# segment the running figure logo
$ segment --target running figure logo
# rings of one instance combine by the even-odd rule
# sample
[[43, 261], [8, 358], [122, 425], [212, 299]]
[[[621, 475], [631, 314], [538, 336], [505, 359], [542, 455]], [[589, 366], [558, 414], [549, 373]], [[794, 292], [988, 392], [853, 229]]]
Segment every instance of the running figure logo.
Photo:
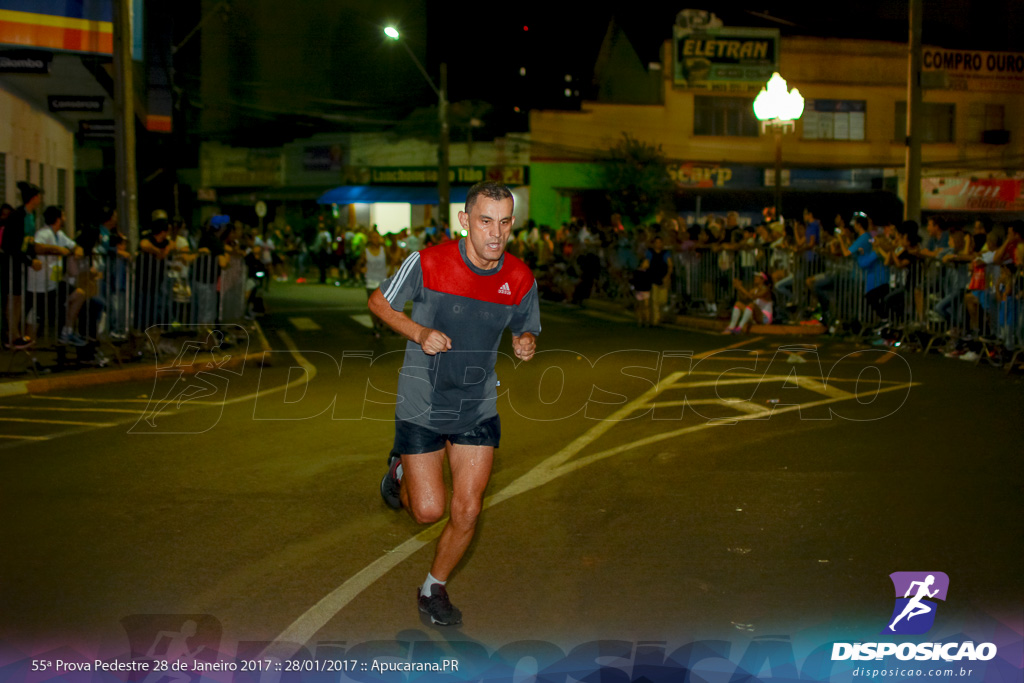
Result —
[[917, 635], [925, 633], [933, 627], [937, 605], [935, 599], [945, 601], [950, 578], [943, 572], [931, 571], [929, 572], [895, 572], [889, 575], [894, 585], [896, 599], [894, 609], [888, 625], [883, 634]]

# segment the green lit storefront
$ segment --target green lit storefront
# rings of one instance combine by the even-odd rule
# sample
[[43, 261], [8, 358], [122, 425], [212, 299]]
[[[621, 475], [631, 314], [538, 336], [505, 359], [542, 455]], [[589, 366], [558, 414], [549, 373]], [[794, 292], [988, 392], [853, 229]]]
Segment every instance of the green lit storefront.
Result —
[[[773, 204], [772, 170], [755, 166], [677, 162], [670, 162], [668, 172], [675, 184], [674, 205], [681, 215], [690, 220], [700, 220], [709, 214], [722, 214], [734, 210], [753, 220], [759, 220], [762, 208]], [[821, 215], [848, 214], [856, 209], [885, 217], [902, 215], [901, 202], [894, 192], [883, 186], [883, 168], [794, 168], [784, 170], [782, 195], [784, 216], [799, 217], [804, 207], [814, 207]], [[539, 224], [556, 227], [576, 216], [590, 220], [606, 220], [610, 214], [609, 191], [606, 185], [604, 164], [597, 162], [566, 161], [540, 161], [530, 165], [530, 217]]]

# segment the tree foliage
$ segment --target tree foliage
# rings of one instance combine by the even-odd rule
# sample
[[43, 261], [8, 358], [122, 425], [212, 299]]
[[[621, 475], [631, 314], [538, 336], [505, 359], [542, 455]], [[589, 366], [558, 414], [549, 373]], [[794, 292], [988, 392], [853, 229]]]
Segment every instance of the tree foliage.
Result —
[[609, 159], [606, 163], [605, 179], [613, 212], [621, 214], [634, 224], [645, 221], [671, 201], [673, 182], [669, 175], [666, 158], [661, 145], [655, 146], [631, 137], [628, 133], [623, 133], [622, 139], [609, 150]]

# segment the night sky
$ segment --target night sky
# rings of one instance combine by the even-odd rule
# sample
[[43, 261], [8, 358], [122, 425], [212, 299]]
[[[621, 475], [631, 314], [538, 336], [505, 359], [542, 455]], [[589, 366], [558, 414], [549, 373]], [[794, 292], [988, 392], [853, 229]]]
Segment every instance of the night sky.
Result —
[[[661, 43], [669, 38], [677, 12], [688, 4], [661, 0], [601, 2], [520, 0], [502, 4], [450, 0], [426, 3], [407, 0], [308, 0], [284, 4], [273, 0], [231, 0], [179, 56], [180, 82], [202, 107], [201, 136], [237, 143], [273, 145], [327, 130], [384, 130], [403, 120], [402, 134], [429, 135], [437, 123], [428, 110], [438, 99], [403, 48], [383, 36], [382, 27], [394, 23], [436, 83], [441, 61], [448, 63], [450, 102], [463, 103], [452, 110], [455, 119], [484, 123], [473, 132], [477, 140], [527, 128], [530, 108], [578, 107], [580, 99], [563, 97], [567, 85], [584, 99], [591, 94], [593, 67], [609, 21], [614, 19], [629, 37], [644, 63], [658, 59]], [[773, 27], [785, 34], [907, 40], [907, 1], [869, 1], [858, 3], [718, 3], [712, 9], [727, 26]], [[953, 0], [927, 0], [923, 41], [927, 44], [987, 50], [1014, 49], [1016, 37], [1024, 33], [1024, 14], [1012, 0], [970, 4]], [[174, 29], [178, 37], [190, 30], [199, 15], [183, 18]], [[203, 16], [218, 2], [201, 0]]]

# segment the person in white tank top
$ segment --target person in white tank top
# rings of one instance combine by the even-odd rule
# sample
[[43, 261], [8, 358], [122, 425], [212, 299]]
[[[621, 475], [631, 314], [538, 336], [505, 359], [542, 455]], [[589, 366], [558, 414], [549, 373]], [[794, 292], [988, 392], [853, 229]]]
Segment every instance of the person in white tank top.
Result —
[[[364, 275], [367, 298], [380, 287], [381, 282], [386, 279], [391, 272], [392, 264], [390, 255], [382, 243], [382, 238], [377, 230], [371, 230], [368, 234], [368, 241], [359, 263], [358, 271]], [[380, 339], [382, 330], [386, 328], [380, 318], [371, 313], [373, 335], [375, 339]]]

